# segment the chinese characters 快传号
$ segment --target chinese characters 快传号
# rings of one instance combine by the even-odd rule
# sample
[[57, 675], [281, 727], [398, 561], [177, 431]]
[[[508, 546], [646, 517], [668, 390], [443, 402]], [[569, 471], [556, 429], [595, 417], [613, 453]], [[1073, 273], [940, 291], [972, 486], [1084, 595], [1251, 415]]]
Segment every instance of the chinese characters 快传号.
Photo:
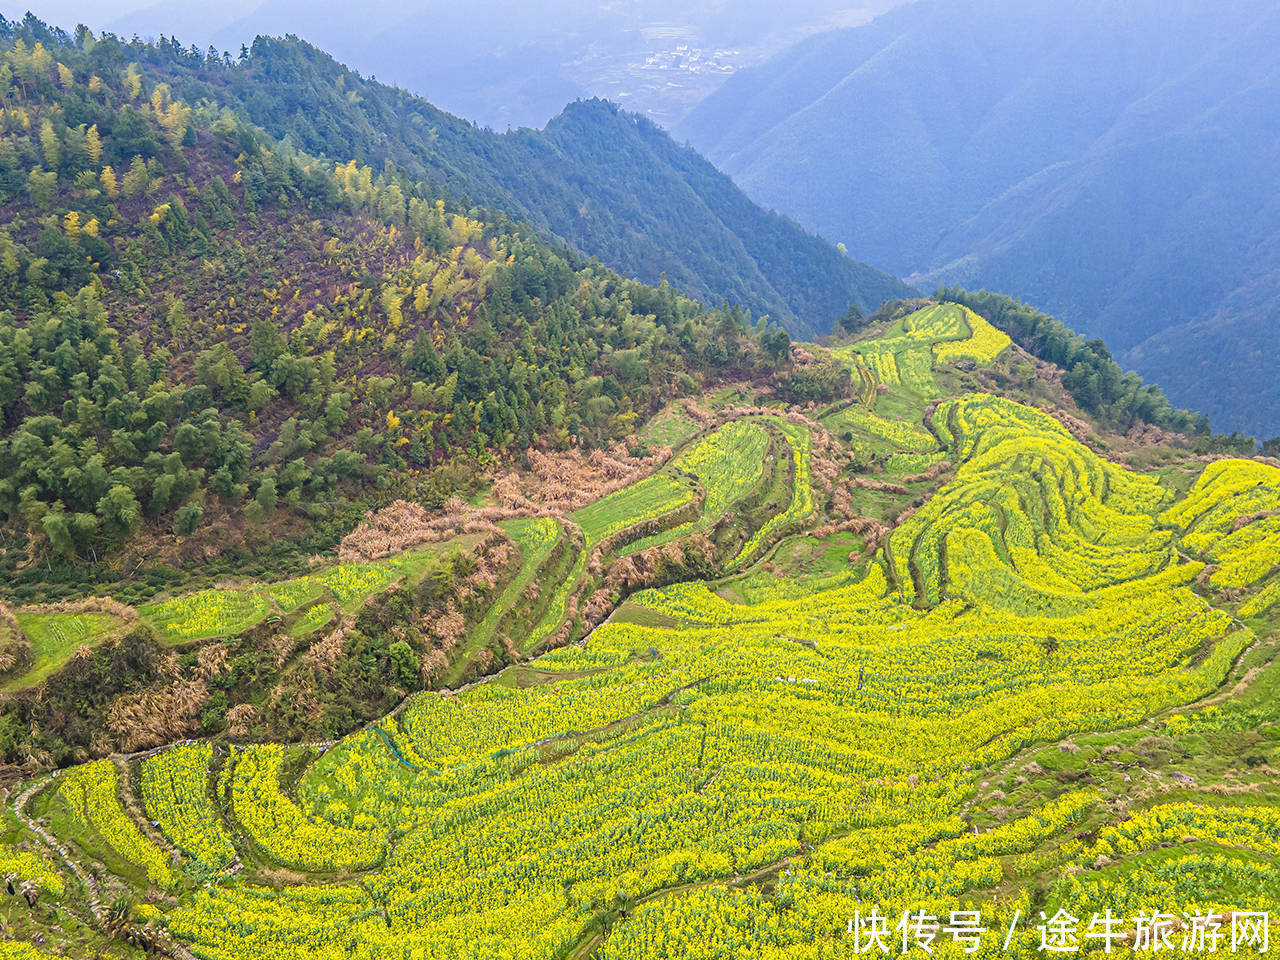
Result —
[[1040, 912], [1040, 923], [1033, 924], [1017, 910], [1008, 925], [993, 929], [984, 925], [980, 910], [952, 910], [946, 919], [922, 911], [906, 911], [896, 920], [874, 908], [864, 916], [859, 910], [848, 922], [847, 932], [855, 953], [934, 952], [935, 946], [948, 942], [959, 943], [966, 954], [979, 951], [987, 937], [999, 937], [1004, 952], [1025, 952], [1030, 935], [1036, 953], [1078, 953], [1087, 948], [1108, 953], [1118, 950], [1211, 953], [1219, 951], [1268, 953], [1269, 949], [1269, 914], [1265, 912], [1233, 912], [1229, 914], [1141, 913], [1131, 917], [1115, 917], [1110, 910], [1093, 914], [1087, 923], [1063, 908], [1051, 915]]

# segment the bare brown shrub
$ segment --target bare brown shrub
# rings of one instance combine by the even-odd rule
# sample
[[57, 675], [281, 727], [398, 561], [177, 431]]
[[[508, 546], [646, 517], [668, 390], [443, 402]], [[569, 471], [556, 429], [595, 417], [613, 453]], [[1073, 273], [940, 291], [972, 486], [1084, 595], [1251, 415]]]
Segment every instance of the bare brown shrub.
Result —
[[671, 450], [665, 447], [652, 448], [648, 457], [634, 457], [628, 452], [639, 442], [633, 437], [614, 443], [608, 450], [596, 449], [587, 454], [577, 448], [557, 452], [529, 451], [530, 469], [523, 474], [509, 473], [495, 481], [492, 492], [500, 505], [508, 510], [561, 511], [576, 509], [635, 482], [652, 473], [671, 456]]
[[203, 680], [192, 680], [169, 685], [163, 689], [118, 697], [108, 711], [107, 726], [122, 751], [131, 752], [144, 749], [187, 736], [197, 731], [200, 725], [199, 714], [208, 697], [208, 689]]
[[420, 664], [421, 674], [425, 683], [429, 684], [433, 683], [443, 676], [444, 672], [448, 666], [448, 659], [442, 650], [434, 649], [424, 655]]
[[227, 649], [220, 643], [212, 643], [201, 647], [197, 654], [196, 677], [202, 680], [207, 680], [222, 672], [227, 660]]
[[346, 636], [344, 627], [339, 627], [330, 633], [324, 638], [311, 646], [305, 657], [306, 662], [316, 668], [326, 673], [331, 673], [338, 660], [341, 658]]
[[466, 618], [458, 608], [454, 598], [450, 598], [446, 604], [445, 611], [424, 623], [425, 630], [438, 641], [440, 648], [446, 651], [451, 649], [465, 636], [467, 628]]
[[29, 663], [31, 658], [31, 648], [30, 643], [21, 630], [15, 616], [9, 607], [0, 602], [0, 673], [5, 673], [20, 665]]
[[247, 703], [233, 706], [228, 710], [226, 718], [228, 736], [236, 737], [246, 736], [252, 729], [258, 720], [258, 711], [256, 707]]
[[535, 511], [513, 510], [505, 508], [477, 508], [458, 498], [451, 498], [444, 506], [440, 514], [433, 516], [420, 505], [398, 500], [379, 510], [370, 512], [342, 541], [338, 549], [338, 559], [343, 562], [366, 562], [422, 544], [445, 541], [466, 534], [506, 537], [494, 522], [512, 517], [533, 515]]
[[951, 461], [943, 460], [934, 464], [922, 473], [904, 476], [903, 483], [913, 483], [931, 481], [952, 469]]
[[868, 490], [904, 495], [908, 493], [907, 488], [901, 484], [878, 480], [874, 478], [858, 476], [849, 480], [850, 486]]

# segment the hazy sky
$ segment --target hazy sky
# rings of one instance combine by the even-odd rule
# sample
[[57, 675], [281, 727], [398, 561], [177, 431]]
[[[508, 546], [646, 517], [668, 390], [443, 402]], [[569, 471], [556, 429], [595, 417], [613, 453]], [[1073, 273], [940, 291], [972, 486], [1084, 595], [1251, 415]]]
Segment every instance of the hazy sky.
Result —
[[11, 19], [24, 17], [28, 9], [43, 20], [69, 29], [82, 22], [97, 30], [101, 30], [117, 18], [153, 5], [154, 0], [36, 0], [26, 3], [0, 0], [0, 13]]
[[811, 32], [864, 22], [902, 0], [717, 0], [486, 0], [479, 4], [460, 4], [453, 0], [380, 0], [372, 4], [350, 0], [216, 0], [202, 4], [183, 0], [0, 0], [0, 14], [19, 19], [29, 8], [42, 20], [70, 31], [79, 23], [126, 37], [174, 36], [184, 44], [234, 53], [257, 35], [297, 34], [366, 75], [401, 85], [460, 115], [495, 128], [543, 124], [572, 99], [602, 95], [670, 127], [734, 71], [758, 63]]

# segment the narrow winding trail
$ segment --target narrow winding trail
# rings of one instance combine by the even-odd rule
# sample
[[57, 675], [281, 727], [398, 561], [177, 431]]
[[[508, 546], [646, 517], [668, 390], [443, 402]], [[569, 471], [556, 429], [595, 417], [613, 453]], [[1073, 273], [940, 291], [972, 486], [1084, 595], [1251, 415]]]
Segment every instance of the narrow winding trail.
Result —
[[88, 894], [87, 901], [94, 920], [100, 923], [106, 920], [106, 913], [101, 904], [101, 892], [97, 879], [72, 859], [66, 848], [61, 844], [34, 819], [27, 815], [26, 807], [32, 796], [51, 782], [52, 777], [44, 777], [33, 782], [20, 794], [15, 798], [13, 806], [16, 817], [34, 834], [56, 853], [63, 864], [84, 886]]

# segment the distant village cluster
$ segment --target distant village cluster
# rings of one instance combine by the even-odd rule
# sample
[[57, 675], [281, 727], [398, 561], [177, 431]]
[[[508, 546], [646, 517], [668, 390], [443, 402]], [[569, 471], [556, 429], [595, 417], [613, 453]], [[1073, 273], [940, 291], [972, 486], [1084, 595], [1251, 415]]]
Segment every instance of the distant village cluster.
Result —
[[741, 51], [736, 49], [726, 49], [704, 50], [682, 42], [671, 49], [656, 52], [646, 57], [642, 65], [637, 63], [637, 69], [660, 72], [673, 71], [686, 72], [699, 75], [727, 75], [733, 73], [740, 66]]

